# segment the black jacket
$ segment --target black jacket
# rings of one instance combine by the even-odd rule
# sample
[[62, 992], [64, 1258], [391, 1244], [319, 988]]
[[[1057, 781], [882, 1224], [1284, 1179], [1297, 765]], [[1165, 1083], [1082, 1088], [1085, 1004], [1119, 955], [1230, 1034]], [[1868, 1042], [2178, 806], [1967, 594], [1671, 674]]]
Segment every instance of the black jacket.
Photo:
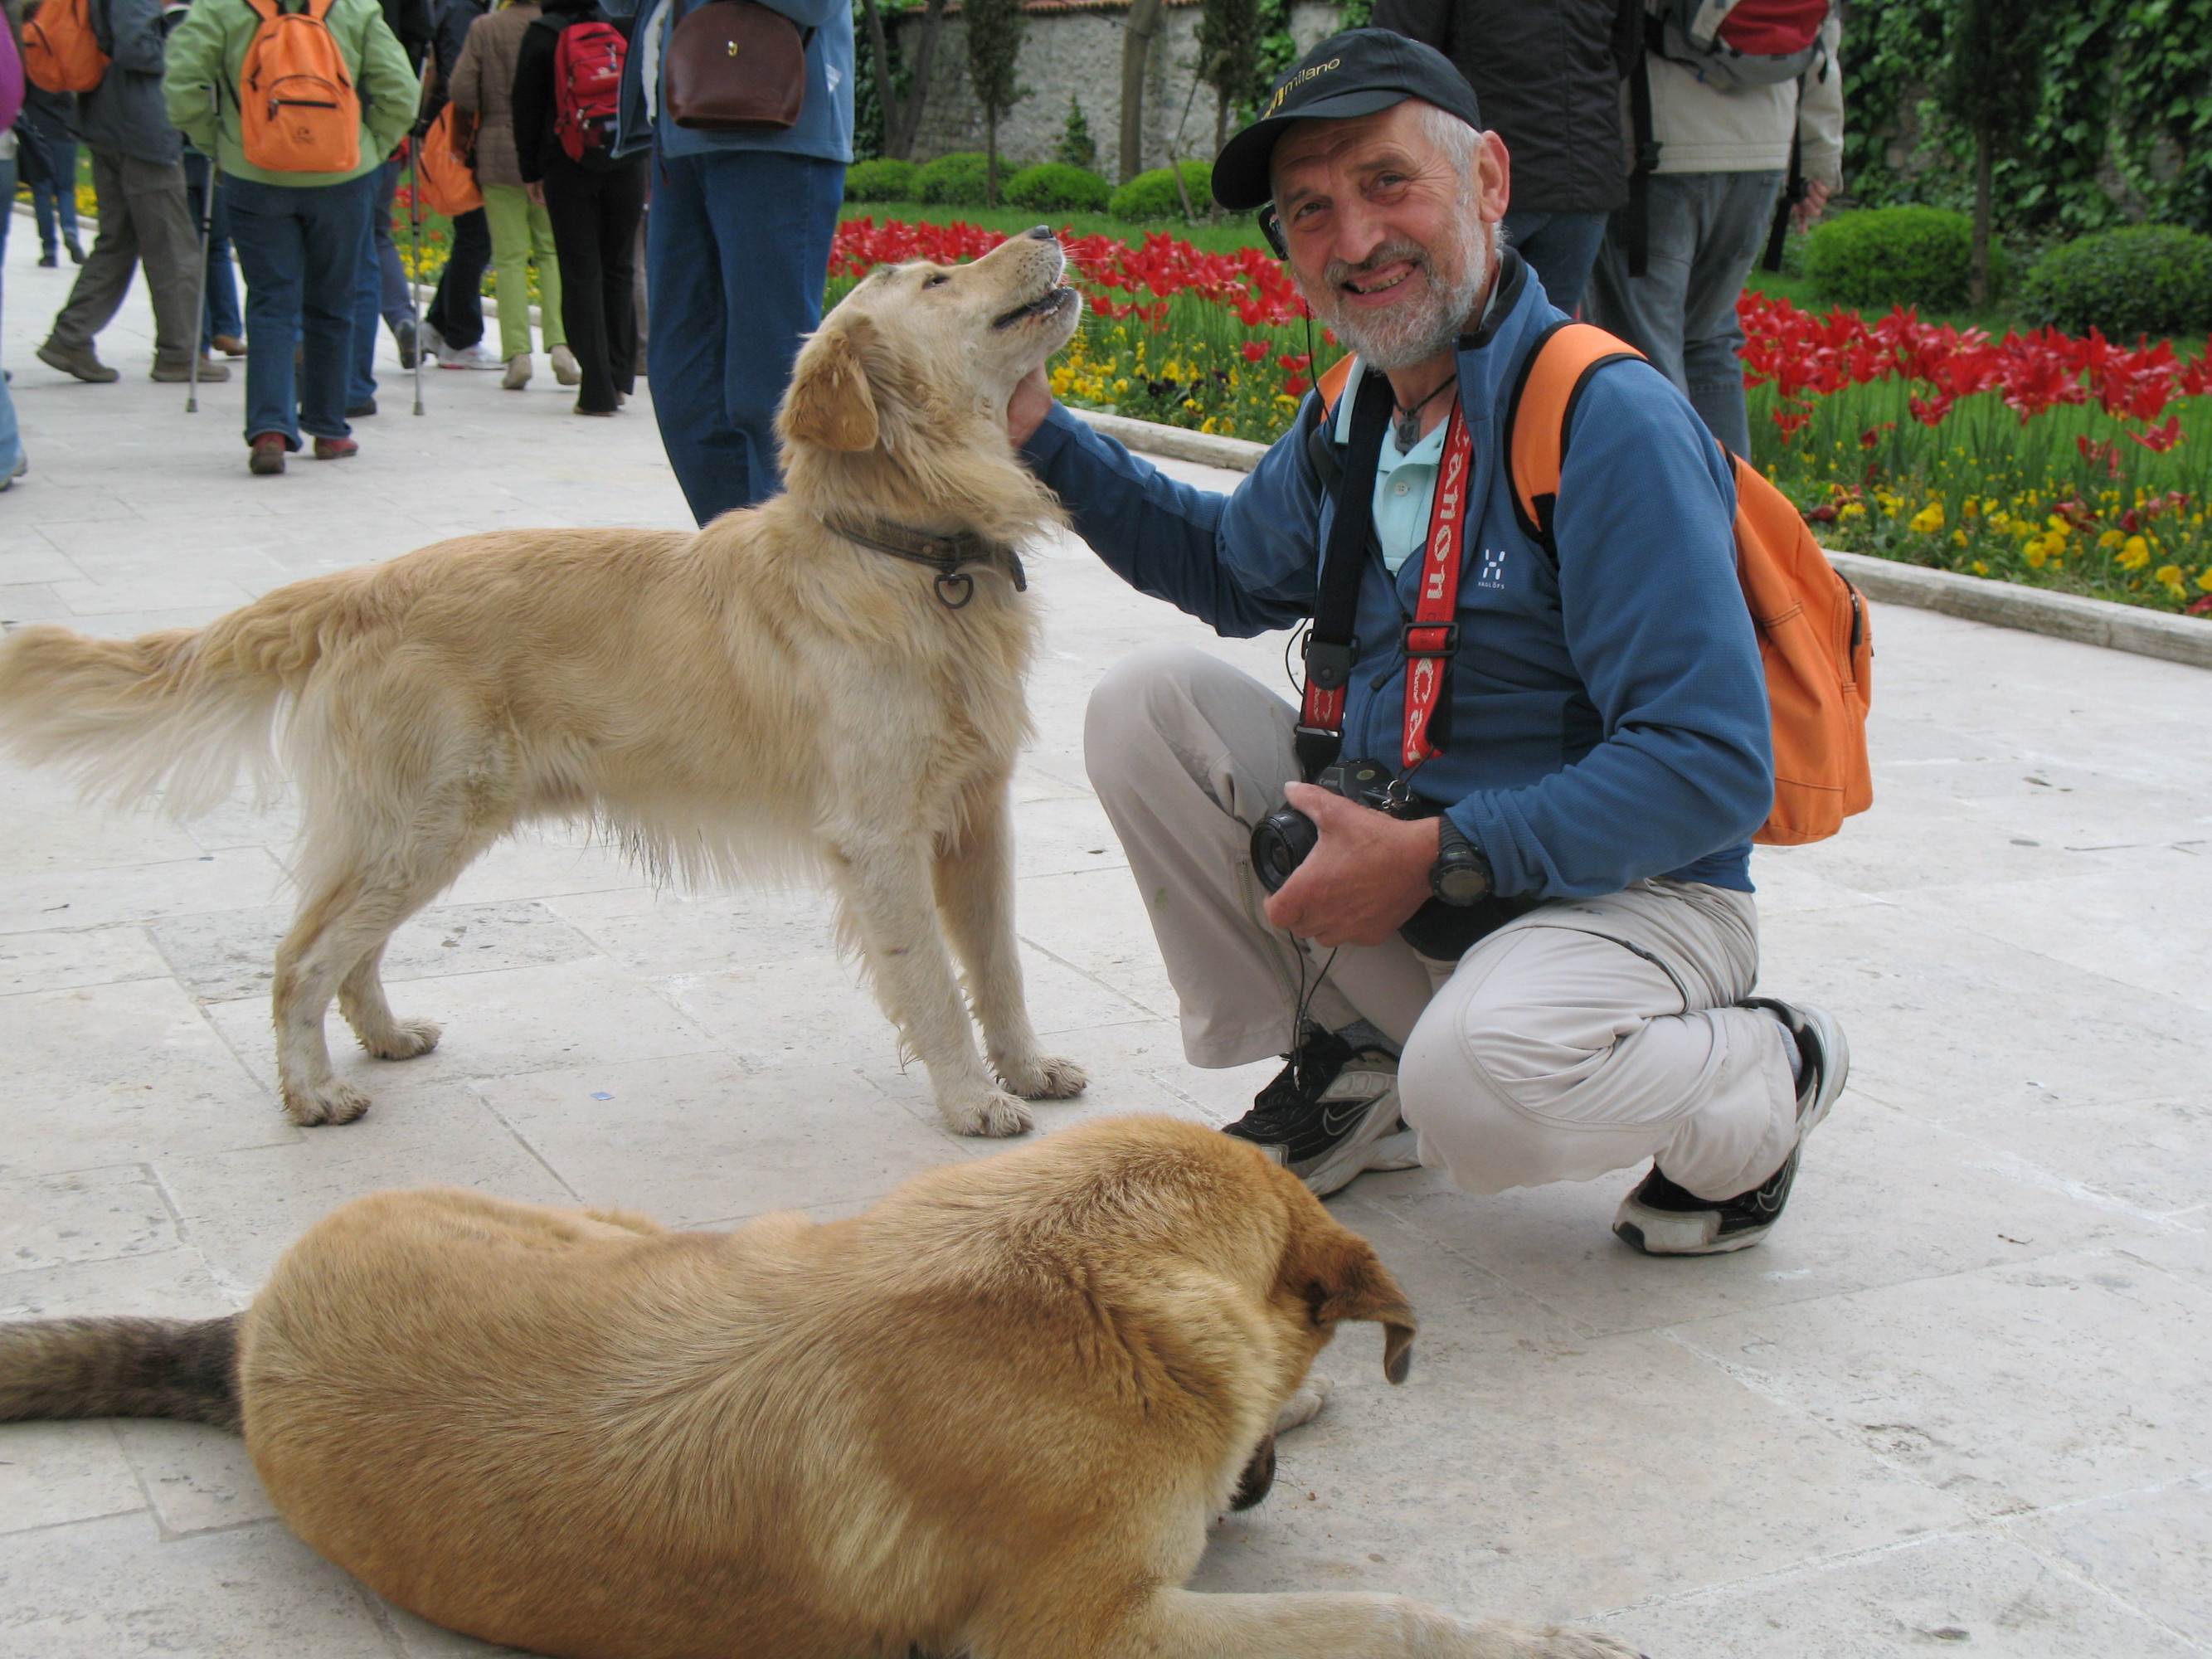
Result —
[[1608, 212], [1626, 200], [1619, 82], [1636, 60], [1642, 40], [1644, 0], [1376, 0], [1371, 23], [1434, 46], [1452, 60], [1474, 89], [1485, 124], [1501, 136], [1511, 156], [1511, 207], [1551, 212]]

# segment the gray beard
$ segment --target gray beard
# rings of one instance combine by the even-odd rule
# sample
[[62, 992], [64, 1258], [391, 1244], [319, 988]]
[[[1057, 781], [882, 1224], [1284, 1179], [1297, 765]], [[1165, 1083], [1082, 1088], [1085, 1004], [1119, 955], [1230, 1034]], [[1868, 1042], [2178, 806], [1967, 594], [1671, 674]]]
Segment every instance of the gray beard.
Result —
[[1427, 251], [1401, 246], [1382, 250], [1367, 263], [1388, 263], [1394, 258], [1410, 258], [1427, 279], [1428, 296], [1425, 302], [1384, 318], [1353, 313], [1345, 303], [1339, 286], [1360, 269], [1332, 263], [1326, 272], [1322, 295], [1316, 298], [1314, 307], [1337, 337], [1366, 365], [1385, 374], [1413, 367], [1451, 349], [1458, 336], [1466, 329], [1487, 283], [1498, 240], [1498, 226], [1477, 221], [1462, 239], [1459, 277], [1448, 285], [1438, 283], [1436, 264]]

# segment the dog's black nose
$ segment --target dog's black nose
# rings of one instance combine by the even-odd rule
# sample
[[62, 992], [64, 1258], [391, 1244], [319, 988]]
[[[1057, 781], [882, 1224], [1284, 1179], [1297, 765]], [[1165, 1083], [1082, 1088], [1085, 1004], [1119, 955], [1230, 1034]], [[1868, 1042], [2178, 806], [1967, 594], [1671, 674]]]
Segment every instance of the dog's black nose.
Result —
[[1027, 234], [1029, 237], [1034, 240], [1054, 240], [1054, 233], [1048, 225], [1041, 224], [1032, 228]]

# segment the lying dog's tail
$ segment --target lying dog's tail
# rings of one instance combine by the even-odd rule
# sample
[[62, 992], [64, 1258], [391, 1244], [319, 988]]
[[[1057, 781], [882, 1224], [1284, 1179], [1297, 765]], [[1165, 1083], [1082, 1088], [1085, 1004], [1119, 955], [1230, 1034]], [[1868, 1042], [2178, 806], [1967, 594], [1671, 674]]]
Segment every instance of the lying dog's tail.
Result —
[[200, 1322], [120, 1317], [84, 1318], [0, 1324], [0, 1420], [153, 1417], [203, 1422], [236, 1431], [240, 1424], [235, 1380], [238, 1315]]
[[271, 738], [277, 711], [322, 655], [329, 630], [355, 608], [343, 579], [325, 577], [289, 585], [201, 629], [168, 629], [129, 640], [94, 639], [51, 623], [24, 627], [0, 641], [0, 743], [20, 761], [58, 765], [93, 799], [112, 805], [136, 806], [159, 794], [165, 810], [179, 819], [208, 810], [227, 798], [243, 764], [264, 792], [275, 775]]

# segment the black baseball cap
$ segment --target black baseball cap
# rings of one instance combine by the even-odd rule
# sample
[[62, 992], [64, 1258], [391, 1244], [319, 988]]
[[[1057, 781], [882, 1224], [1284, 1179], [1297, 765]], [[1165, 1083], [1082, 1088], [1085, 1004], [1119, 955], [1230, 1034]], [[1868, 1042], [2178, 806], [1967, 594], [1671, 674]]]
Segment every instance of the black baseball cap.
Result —
[[1411, 98], [1428, 103], [1481, 129], [1477, 97], [1463, 76], [1436, 49], [1386, 29], [1362, 27], [1323, 40], [1273, 85], [1262, 117], [1230, 138], [1215, 160], [1212, 175], [1212, 195], [1221, 206], [1232, 210], [1256, 210], [1273, 198], [1270, 167], [1273, 148], [1290, 124], [1302, 119], [1350, 118], [1374, 113]]

